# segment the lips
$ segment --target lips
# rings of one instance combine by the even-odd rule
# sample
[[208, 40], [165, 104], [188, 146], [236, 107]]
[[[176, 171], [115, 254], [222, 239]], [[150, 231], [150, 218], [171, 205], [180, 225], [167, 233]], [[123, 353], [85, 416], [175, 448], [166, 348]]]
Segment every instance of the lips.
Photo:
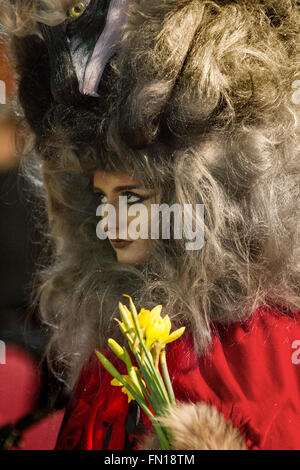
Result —
[[128, 247], [132, 242], [131, 240], [125, 240], [121, 239], [111, 240], [110, 238], [110, 243], [112, 244], [113, 248], [120, 249]]

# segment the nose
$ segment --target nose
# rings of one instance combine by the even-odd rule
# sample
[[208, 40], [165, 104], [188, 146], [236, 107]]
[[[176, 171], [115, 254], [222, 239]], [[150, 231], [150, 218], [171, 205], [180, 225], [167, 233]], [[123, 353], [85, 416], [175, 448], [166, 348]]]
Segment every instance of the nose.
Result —
[[118, 211], [115, 204], [108, 200], [107, 201], [103, 206], [102, 211], [103, 225], [103, 229], [107, 234], [108, 238], [115, 238], [118, 227]]
[[106, 219], [105, 221], [105, 225], [103, 225], [103, 229], [107, 234], [108, 238], [127, 239], [128, 237], [127, 229], [128, 225], [127, 202], [127, 197], [108, 197], [107, 202], [103, 208], [103, 215]]
[[120, 198], [119, 196], [116, 205], [116, 228], [117, 238], [123, 239], [127, 239], [128, 237], [127, 229], [128, 227], [128, 215], [127, 210], [128, 212], [127, 201], [127, 197], [121, 196]]

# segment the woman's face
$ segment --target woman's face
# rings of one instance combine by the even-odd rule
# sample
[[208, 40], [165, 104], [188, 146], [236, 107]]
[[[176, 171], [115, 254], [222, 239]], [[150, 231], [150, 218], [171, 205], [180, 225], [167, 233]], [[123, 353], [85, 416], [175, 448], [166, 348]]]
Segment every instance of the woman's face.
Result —
[[[98, 170], [93, 174], [94, 192], [99, 199], [99, 204], [110, 204], [115, 207], [116, 215], [116, 224], [115, 228], [116, 234], [116, 238], [111, 237], [108, 232], [108, 238], [116, 254], [118, 262], [130, 264], [134, 265], [146, 262], [149, 258], [151, 247], [151, 240], [149, 236], [145, 239], [140, 238], [136, 239], [124, 238], [119, 237], [119, 233], [121, 228], [119, 222], [119, 210], [127, 210], [126, 225], [125, 230], [128, 234], [129, 225], [136, 216], [130, 216], [128, 213], [129, 209], [136, 204], [143, 204], [147, 210], [147, 219], [148, 233], [150, 233], [151, 223], [151, 204], [157, 202], [155, 192], [140, 185], [130, 173], [108, 173]], [[120, 208], [119, 199], [120, 195], [127, 198], [127, 209]], [[104, 227], [104, 231], [108, 231], [108, 227]]]

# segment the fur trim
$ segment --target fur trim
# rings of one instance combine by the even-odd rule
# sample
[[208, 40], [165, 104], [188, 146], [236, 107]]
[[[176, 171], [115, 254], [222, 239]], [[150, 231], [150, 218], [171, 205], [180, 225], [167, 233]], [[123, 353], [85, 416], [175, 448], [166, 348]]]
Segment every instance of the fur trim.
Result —
[[60, 23], [66, 19], [66, 12], [68, 8], [72, 3], [72, 0], [41, 0], [38, 2], [35, 0], [9, 0], [0, 2], [1, 25], [5, 26], [6, 31], [20, 37], [32, 34], [40, 34], [36, 24], [38, 22], [44, 23], [53, 26]]
[[[238, 429], [234, 427], [230, 421], [226, 421], [223, 415], [219, 413], [215, 406], [210, 406], [203, 402], [195, 404], [189, 403], [179, 403], [171, 407], [167, 415], [159, 419], [159, 422], [169, 429], [173, 437], [172, 450], [247, 450], [246, 442]], [[160, 445], [156, 433], [152, 431], [139, 446], [139, 450], [151, 450], [160, 449]]]
[[[299, 166], [299, 106], [293, 98], [299, 75], [299, 10], [295, 0], [129, 0], [128, 23], [119, 53], [113, 56], [103, 74], [96, 99], [80, 93], [63, 25], [48, 33], [58, 40], [57, 30], [62, 32], [62, 45], [57, 50], [52, 43], [49, 51], [41, 36], [36, 36], [36, 20], [53, 26], [64, 19], [66, 11], [61, 0], [1, 0], [0, 19], [9, 34], [11, 54], [19, 80], [19, 100], [35, 137], [36, 166], [34, 174], [43, 174], [44, 186], [35, 177], [37, 190], [45, 188], [50, 235], [54, 249], [53, 260], [41, 274], [40, 309], [43, 320], [52, 333], [47, 352], [49, 362], [59, 378], [73, 386], [83, 365], [95, 348], [105, 348], [108, 335], [116, 338], [114, 318], [121, 295], [125, 292], [133, 297], [137, 306], [151, 308], [161, 303], [178, 328], [185, 324], [193, 334], [196, 354], [205, 353], [212, 341], [212, 322], [228, 324], [248, 319], [260, 305], [274, 305], [279, 312], [300, 309]], [[101, 241], [95, 236], [96, 204], [88, 180], [94, 169], [130, 172], [136, 176], [140, 184], [155, 188], [163, 203], [195, 206], [201, 202], [205, 208], [205, 242], [202, 250], [186, 250], [186, 239], [152, 240], [150, 261], [141, 268], [116, 262], [115, 253], [107, 240]], [[93, 17], [79, 20], [87, 45], [97, 37], [97, 28]]]

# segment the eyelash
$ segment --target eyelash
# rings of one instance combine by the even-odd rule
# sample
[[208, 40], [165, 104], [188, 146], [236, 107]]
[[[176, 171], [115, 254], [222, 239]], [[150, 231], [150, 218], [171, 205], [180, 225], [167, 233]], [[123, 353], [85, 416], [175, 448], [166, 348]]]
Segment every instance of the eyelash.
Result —
[[[67, 11], [67, 17], [72, 20], [75, 20], [81, 17], [85, 12], [88, 6], [89, 2], [85, 1], [76, 1], [78, 2], [74, 2], [73, 5], [70, 6]], [[76, 8], [78, 9], [79, 7], [79, 9], [76, 13]], [[80, 10], [81, 8], [81, 12]]]
[[[132, 196], [138, 198], [138, 200], [134, 202], [127, 202], [128, 205], [131, 205], [144, 202], [145, 200], [149, 199], [149, 196], [142, 196], [130, 191], [127, 191], [120, 194], [122, 196]], [[101, 199], [102, 197], [106, 197], [105, 194], [104, 194], [100, 192], [95, 192], [97, 193], [94, 193], [97, 198], [97, 199]]]

